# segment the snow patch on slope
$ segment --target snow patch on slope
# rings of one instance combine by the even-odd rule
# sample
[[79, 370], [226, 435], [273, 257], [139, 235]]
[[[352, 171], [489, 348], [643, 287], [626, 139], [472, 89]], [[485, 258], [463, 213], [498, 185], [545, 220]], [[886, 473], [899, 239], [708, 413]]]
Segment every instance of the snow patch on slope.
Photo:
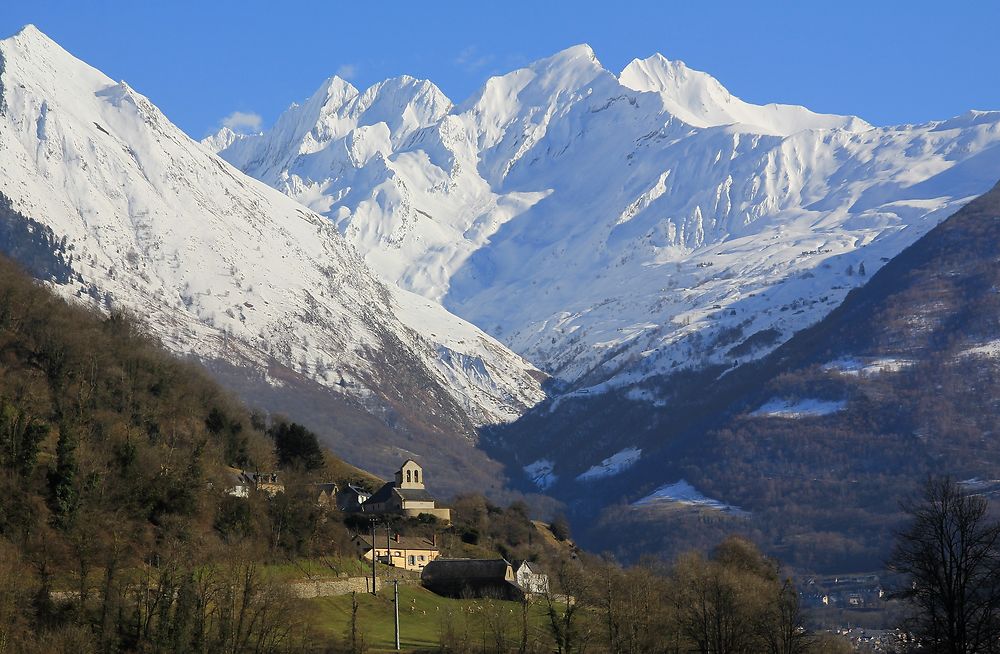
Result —
[[859, 358], [849, 357], [835, 360], [827, 363], [822, 366], [824, 370], [837, 372], [841, 374], [852, 376], [870, 376], [885, 373], [895, 373], [914, 365], [912, 360], [890, 357], [875, 357]]
[[996, 340], [992, 340], [966, 349], [957, 354], [959, 358], [970, 357], [975, 357], [993, 359], [1000, 358], [1000, 339]]
[[747, 513], [739, 508], [708, 497], [704, 495], [683, 478], [677, 482], [660, 487], [652, 493], [633, 503], [633, 506], [642, 507], [657, 506], [670, 504], [715, 510], [736, 515], [747, 515]]
[[603, 459], [601, 463], [593, 466], [576, 477], [577, 481], [592, 481], [617, 475], [635, 464], [641, 457], [642, 448], [630, 447], [622, 450], [607, 458]]
[[557, 482], [558, 476], [554, 474], [554, 463], [546, 459], [541, 459], [522, 467], [528, 479], [533, 483], [541, 490], [545, 490], [549, 488]]
[[838, 412], [844, 409], [846, 405], [846, 401], [836, 401], [813, 399], [804, 399], [788, 400], [774, 397], [749, 415], [759, 417], [770, 417], [793, 418], [814, 417], [828, 415]]

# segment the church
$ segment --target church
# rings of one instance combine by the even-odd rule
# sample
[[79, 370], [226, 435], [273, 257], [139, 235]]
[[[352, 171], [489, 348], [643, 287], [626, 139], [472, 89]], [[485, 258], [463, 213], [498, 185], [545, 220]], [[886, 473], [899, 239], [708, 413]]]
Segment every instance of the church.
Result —
[[396, 473], [394, 481], [388, 482], [363, 503], [362, 510], [366, 513], [398, 514], [407, 517], [416, 517], [422, 514], [428, 514], [444, 522], [450, 522], [450, 509], [436, 507], [436, 500], [425, 488], [423, 468], [412, 459], [408, 459]]

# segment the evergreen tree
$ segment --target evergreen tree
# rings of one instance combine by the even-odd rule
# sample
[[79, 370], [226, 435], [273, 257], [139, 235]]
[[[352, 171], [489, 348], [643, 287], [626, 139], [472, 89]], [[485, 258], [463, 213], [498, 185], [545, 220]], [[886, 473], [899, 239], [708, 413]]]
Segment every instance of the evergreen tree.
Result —
[[282, 467], [299, 466], [306, 470], [315, 470], [321, 468], [324, 464], [323, 454], [316, 435], [298, 423], [279, 422], [270, 429], [270, 433], [274, 441], [279, 463]]
[[50, 503], [58, 528], [65, 529], [71, 524], [77, 508], [79, 499], [76, 484], [77, 471], [76, 452], [77, 443], [70, 428], [64, 425], [60, 430], [57, 443], [55, 467], [49, 473]]

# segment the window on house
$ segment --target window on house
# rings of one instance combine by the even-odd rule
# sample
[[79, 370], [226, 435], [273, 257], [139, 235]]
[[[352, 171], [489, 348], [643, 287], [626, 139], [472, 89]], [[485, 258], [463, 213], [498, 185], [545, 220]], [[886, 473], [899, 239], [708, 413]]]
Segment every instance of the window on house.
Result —
[[415, 556], [411, 555], [407, 558], [409, 559], [409, 563], [410, 565], [414, 565], [415, 563]]
[[424, 555], [420, 555], [418, 560], [422, 562], [425, 561], [425, 557]]
[[408, 470], [406, 472], [406, 480], [407, 482], [411, 482], [411, 472], [412, 471]]
[[419, 482], [419, 471], [416, 471], [416, 469], [413, 473], [413, 481], [415, 482]]

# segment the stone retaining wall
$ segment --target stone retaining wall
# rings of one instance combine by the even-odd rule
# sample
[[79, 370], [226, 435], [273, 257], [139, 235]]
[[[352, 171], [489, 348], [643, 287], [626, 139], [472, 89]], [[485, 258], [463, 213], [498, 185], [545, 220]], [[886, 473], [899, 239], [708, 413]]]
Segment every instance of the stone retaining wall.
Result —
[[[370, 577], [347, 577], [347, 578], [315, 580], [292, 582], [287, 586], [294, 596], [305, 599], [311, 598], [344, 595], [352, 592], [367, 593], [371, 592], [371, 586], [372, 582]], [[376, 582], [376, 592], [383, 587], [383, 579], [378, 578]]]

